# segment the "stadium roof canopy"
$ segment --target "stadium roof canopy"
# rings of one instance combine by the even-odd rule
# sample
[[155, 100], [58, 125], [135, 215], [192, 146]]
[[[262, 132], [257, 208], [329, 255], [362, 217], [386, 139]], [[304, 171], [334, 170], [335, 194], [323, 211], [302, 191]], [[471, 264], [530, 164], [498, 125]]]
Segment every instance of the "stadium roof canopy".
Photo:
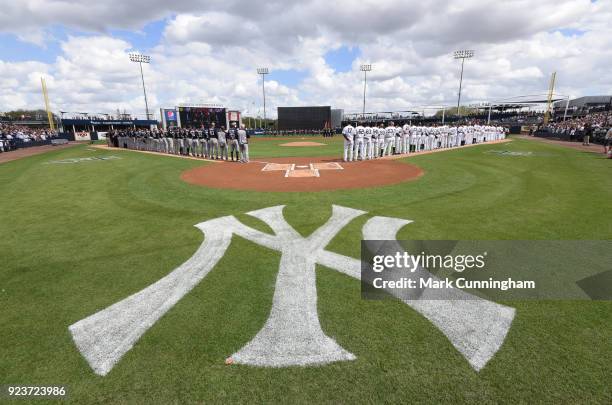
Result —
[[600, 96], [586, 96], [573, 99], [569, 101], [569, 107], [578, 107], [576, 108], [584, 107], [600, 105], [612, 104], [612, 95], [602, 95]]
[[[492, 100], [486, 104], [499, 105], [523, 105], [544, 104], [548, 103], [548, 94], [537, 94], [533, 95], [524, 95], [512, 97], [504, 99]], [[555, 102], [568, 99], [568, 96], [556, 94], [552, 94], [551, 102]]]
[[[518, 109], [531, 106], [535, 104], [543, 104], [547, 103], [547, 99], [543, 101], [536, 101], [516, 103], [493, 103], [489, 105], [485, 105], [473, 107], [472, 108], [483, 110], [487, 110], [490, 108], [493, 110], [499, 110]], [[554, 99], [553, 99], [553, 101], [559, 101]]]

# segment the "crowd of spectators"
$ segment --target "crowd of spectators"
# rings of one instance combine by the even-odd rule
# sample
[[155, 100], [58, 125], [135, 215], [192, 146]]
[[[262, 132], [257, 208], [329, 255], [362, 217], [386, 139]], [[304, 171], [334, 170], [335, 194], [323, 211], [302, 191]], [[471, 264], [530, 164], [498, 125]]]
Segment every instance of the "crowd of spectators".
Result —
[[0, 153], [17, 149], [22, 147], [43, 144], [52, 139], [57, 137], [57, 133], [46, 128], [39, 129], [31, 128], [26, 126], [10, 124], [11, 123], [0, 123]]
[[545, 126], [540, 126], [536, 132], [536, 135], [552, 136], [558, 138], [565, 139], [571, 141], [581, 141], [585, 144], [589, 144], [590, 142], [603, 143], [607, 132], [612, 126], [612, 115], [608, 112], [597, 112], [559, 122], [550, 122]]
[[537, 136], [558, 138], [572, 142], [581, 140], [584, 145], [588, 145], [592, 142], [604, 145], [604, 151], [608, 157], [612, 158], [612, 114], [608, 111], [586, 113], [588, 114], [563, 121], [555, 122], [550, 122], [546, 125], [540, 125], [533, 134]]

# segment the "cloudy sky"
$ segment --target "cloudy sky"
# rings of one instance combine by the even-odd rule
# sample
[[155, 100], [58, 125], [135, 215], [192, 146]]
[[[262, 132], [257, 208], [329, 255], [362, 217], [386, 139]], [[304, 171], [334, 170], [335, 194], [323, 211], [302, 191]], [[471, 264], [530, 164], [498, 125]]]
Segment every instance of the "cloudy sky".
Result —
[[102, 113], [124, 109], [136, 115], [145, 113], [138, 66], [128, 60], [128, 52], [141, 52], [152, 56], [151, 64], [143, 67], [152, 111], [179, 103], [216, 102], [255, 115], [262, 109], [261, 84], [256, 67], [270, 67], [266, 83], [268, 115], [276, 116], [276, 106], [331, 105], [349, 112], [361, 110], [363, 86], [362, 63], [371, 63], [374, 69], [368, 76], [368, 111], [407, 110], [418, 106], [456, 103], [460, 64], [451, 57], [455, 49], [474, 49], [477, 55], [466, 63], [462, 99], [469, 103], [546, 92], [551, 71], [557, 71], [557, 93], [574, 96], [612, 94], [612, 0], [506, 0], [502, 1], [392, 0], [279, 0], [264, 2], [233, 0], [181, 1], [78, 0], [0, 0], [0, 110], [41, 107], [40, 77], [45, 76], [54, 111]]

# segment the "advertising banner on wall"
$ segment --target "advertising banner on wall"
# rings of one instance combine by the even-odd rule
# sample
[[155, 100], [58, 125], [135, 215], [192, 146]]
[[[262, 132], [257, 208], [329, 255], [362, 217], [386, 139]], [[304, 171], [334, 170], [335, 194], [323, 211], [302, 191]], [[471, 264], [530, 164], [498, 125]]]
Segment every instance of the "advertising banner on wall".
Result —
[[178, 118], [176, 109], [168, 109], [162, 108], [161, 111], [162, 120], [162, 124], [165, 130], [166, 129], [172, 127], [178, 126]]
[[75, 141], [90, 141], [91, 139], [90, 133], [87, 131], [77, 131], [79, 132], [75, 132]]
[[228, 117], [229, 125], [236, 124], [237, 127], [239, 127], [241, 123], [241, 115], [240, 111], [228, 111], [227, 116], [228, 114]]

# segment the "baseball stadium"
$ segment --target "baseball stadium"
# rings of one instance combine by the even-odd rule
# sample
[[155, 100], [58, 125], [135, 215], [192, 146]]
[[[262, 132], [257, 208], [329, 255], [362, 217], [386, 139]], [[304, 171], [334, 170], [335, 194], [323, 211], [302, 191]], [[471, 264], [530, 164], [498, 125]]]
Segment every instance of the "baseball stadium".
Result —
[[[26, 67], [37, 83], [20, 98], [11, 97], [12, 80], [0, 81], [0, 156], [0, 308], [0, 398], [3, 403], [284, 403], [394, 403], [453, 404], [484, 403], [609, 404], [612, 400], [612, 203], [612, 96], [592, 96], [612, 91], [612, 80], [579, 93], [561, 54], [558, 70], [521, 79], [541, 92], [511, 86], [501, 97], [482, 92], [486, 82], [469, 69], [479, 56], [478, 46], [445, 55], [454, 72], [447, 97], [401, 102], [386, 93], [384, 78], [375, 75], [386, 66], [363, 44], [351, 73], [338, 73], [337, 80], [356, 80], [350, 103], [341, 98], [287, 98], [279, 66], [254, 69], [248, 95], [262, 108], [207, 93], [204, 87], [187, 96], [179, 78], [172, 93], [164, 94], [162, 59], [179, 54], [149, 46], [152, 58], [137, 50], [139, 40], [151, 37], [154, 25], [145, 25], [129, 50], [115, 50], [132, 72], [125, 78], [115, 71], [99, 90], [100, 100], [75, 102], [65, 94], [60, 71], [0, 56], [0, 71], [11, 63]], [[206, 12], [177, 11], [156, 29], [169, 37], [183, 17], [193, 24], [209, 21]], [[104, 93], [122, 80], [131, 81], [129, 96], [115, 89], [125, 108], [101, 102]], [[593, 2], [590, 11], [612, 16], [612, 8]], [[8, 29], [0, 41], [8, 46], [21, 41]], [[221, 21], [240, 12], [229, 10], [210, 14]], [[113, 29], [106, 34], [117, 41], [129, 41]], [[207, 47], [191, 44], [190, 52], [209, 52]], [[573, 23], [591, 24], [587, 14]], [[80, 83], [87, 88], [90, 70]], [[582, 41], [575, 33], [567, 41]]]

